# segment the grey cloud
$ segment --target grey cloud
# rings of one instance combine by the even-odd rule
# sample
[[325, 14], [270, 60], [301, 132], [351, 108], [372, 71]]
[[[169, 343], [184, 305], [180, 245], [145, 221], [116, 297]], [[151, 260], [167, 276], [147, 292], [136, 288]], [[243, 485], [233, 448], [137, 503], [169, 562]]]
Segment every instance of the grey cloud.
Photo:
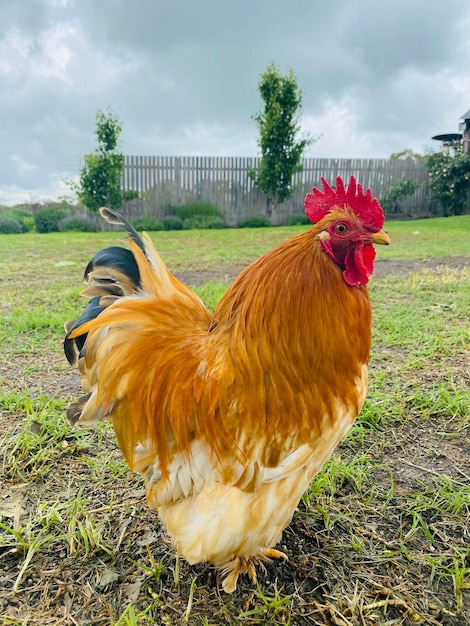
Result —
[[[256, 127], [251, 118], [261, 105], [257, 89], [260, 74], [272, 60], [284, 71], [292, 66], [304, 93], [304, 116], [317, 122], [325, 137], [309, 150], [314, 155], [366, 157], [371, 154], [353, 152], [368, 150], [381, 157], [406, 147], [417, 149], [431, 144], [430, 135], [456, 129], [458, 115], [470, 107], [469, 51], [467, 32], [470, 25], [470, 7], [465, 0], [451, 0], [430, 5], [429, 0], [386, 0], [380, 3], [370, 0], [293, 0], [289, 4], [280, 0], [181, 0], [175, 3], [158, 0], [32, 0], [0, 3], [0, 115], [3, 122], [0, 128], [0, 190], [14, 184], [30, 193], [45, 192], [67, 159], [93, 150], [96, 111], [110, 106], [123, 122], [122, 147], [125, 153], [158, 154], [235, 153], [242, 148], [256, 154]], [[329, 107], [336, 108], [351, 119], [346, 129], [328, 113]]]

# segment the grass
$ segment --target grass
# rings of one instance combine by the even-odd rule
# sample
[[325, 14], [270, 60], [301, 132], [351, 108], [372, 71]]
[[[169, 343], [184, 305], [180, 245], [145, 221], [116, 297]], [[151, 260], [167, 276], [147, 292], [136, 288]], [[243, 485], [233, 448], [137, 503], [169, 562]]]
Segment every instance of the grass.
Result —
[[[78, 374], [67, 366], [61, 350], [63, 320], [74, 317], [84, 303], [79, 295], [82, 270], [98, 248], [116, 243], [117, 233], [30, 234], [1, 236], [0, 371], [0, 624], [19, 626], [50, 624], [133, 626], [139, 624], [315, 624], [354, 626], [426, 624], [470, 625], [470, 381], [469, 376], [470, 216], [452, 218], [386, 224], [394, 246], [378, 249], [376, 272], [370, 283], [374, 320], [370, 392], [362, 413], [349, 435], [310, 486], [281, 542], [291, 561], [285, 564], [269, 564], [257, 587], [244, 580], [233, 597], [220, 592], [212, 568], [190, 566], [176, 557], [146, 506], [142, 480], [128, 472], [108, 425], [95, 430], [70, 430], [64, 418], [66, 405], [78, 392]], [[153, 236], [167, 264], [197, 290], [210, 307], [215, 305], [228, 283], [247, 263], [303, 227], [158, 233]]]
[[470, 220], [470, 215], [449, 218], [437, 218], [425, 220], [412, 220], [404, 222], [398, 221], [386, 222], [385, 229], [392, 238], [393, 244], [379, 255], [382, 259], [420, 259], [439, 258], [463, 255], [468, 256], [469, 250], [468, 232]]

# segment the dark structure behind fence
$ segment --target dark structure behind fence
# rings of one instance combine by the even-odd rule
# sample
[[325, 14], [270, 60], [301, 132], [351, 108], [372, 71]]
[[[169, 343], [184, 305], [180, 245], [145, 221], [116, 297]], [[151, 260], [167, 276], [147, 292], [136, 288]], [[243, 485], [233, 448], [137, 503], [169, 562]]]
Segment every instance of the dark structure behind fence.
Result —
[[[241, 219], [254, 215], [266, 215], [267, 198], [255, 187], [248, 173], [250, 168], [258, 168], [259, 158], [231, 157], [160, 157], [126, 156], [122, 182], [123, 191], [134, 190], [142, 194], [141, 198], [127, 203], [125, 213], [133, 218], [149, 215], [162, 216], [167, 208], [194, 202], [204, 202], [212, 204], [221, 210], [228, 225], [233, 226]], [[417, 184], [416, 192], [401, 202], [395, 209], [393, 217], [423, 217], [431, 215], [430, 194], [427, 184], [428, 176], [423, 164], [412, 159], [323, 159], [309, 158], [303, 160], [303, 171], [294, 178], [299, 187], [293, 197], [278, 206], [272, 216], [273, 225], [285, 224], [292, 214], [303, 212], [303, 199], [313, 186], [321, 186], [321, 176], [325, 177], [330, 184], [334, 185], [336, 176], [341, 176], [346, 182], [352, 174], [365, 188], [370, 187], [375, 197], [380, 197], [400, 179], [414, 179]]]

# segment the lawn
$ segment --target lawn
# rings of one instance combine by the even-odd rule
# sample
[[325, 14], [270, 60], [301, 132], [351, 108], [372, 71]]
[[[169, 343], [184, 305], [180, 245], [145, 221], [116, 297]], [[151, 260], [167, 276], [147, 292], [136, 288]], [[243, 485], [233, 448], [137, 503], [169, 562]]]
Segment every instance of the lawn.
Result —
[[[63, 321], [76, 317], [84, 303], [79, 294], [84, 266], [100, 247], [116, 243], [121, 233], [72, 233], [0, 235], [0, 272], [3, 280], [0, 313], [0, 485], [0, 624], [15, 626], [60, 624], [75, 625], [193, 624], [197, 625], [268, 624], [364, 626], [417, 624], [458, 626], [470, 623], [470, 216], [385, 224], [394, 245], [377, 249], [376, 271], [369, 284], [373, 307], [373, 342], [368, 399], [355, 426], [305, 494], [290, 526], [286, 530], [280, 547], [289, 555], [288, 563], [271, 563], [255, 588], [244, 578], [233, 596], [224, 594], [211, 567], [191, 566], [178, 559], [146, 505], [142, 479], [127, 470], [108, 425], [92, 430], [71, 430], [65, 419], [66, 406], [79, 392], [79, 373], [68, 365], [62, 352]], [[231, 280], [251, 261], [302, 227], [151, 233], [170, 269], [198, 291], [208, 305], [213, 307]]]

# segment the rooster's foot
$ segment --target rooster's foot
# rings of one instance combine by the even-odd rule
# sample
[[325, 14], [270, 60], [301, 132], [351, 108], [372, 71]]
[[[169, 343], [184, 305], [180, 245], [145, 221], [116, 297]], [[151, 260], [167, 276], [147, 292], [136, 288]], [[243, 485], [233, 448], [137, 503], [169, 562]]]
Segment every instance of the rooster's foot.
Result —
[[265, 548], [256, 555], [249, 557], [235, 557], [220, 568], [222, 573], [225, 577], [222, 583], [223, 590], [228, 593], [233, 593], [237, 585], [239, 574], [247, 574], [252, 582], [256, 585], [257, 579], [256, 567], [258, 566], [266, 573], [266, 569], [264, 563], [269, 562], [274, 558], [281, 558], [288, 560], [287, 555], [279, 550]]

